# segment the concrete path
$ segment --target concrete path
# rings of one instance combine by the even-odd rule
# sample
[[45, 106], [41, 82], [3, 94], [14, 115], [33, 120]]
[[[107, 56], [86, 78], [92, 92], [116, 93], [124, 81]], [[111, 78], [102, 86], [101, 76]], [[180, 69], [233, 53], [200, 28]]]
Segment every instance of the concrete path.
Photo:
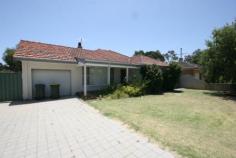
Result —
[[0, 157], [3, 158], [80, 158], [139, 158], [173, 158], [174, 156], [167, 152], [148, 142], [147, 139], [139, 135], [122, 125], [118, 122], [110, 119], [103, 116], [97, 111], [80, 100], [76, 98], [70, 98], [72, 99], [67, 99], [34, 103], [30, 103], [18, 105], [9, 105], [9, 103], [0, 103]]

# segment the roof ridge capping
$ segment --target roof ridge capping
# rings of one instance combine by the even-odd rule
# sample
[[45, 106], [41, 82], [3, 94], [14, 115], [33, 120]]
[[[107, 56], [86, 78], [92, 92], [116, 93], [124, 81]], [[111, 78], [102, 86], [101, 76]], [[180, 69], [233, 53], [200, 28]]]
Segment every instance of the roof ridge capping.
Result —
[[131, 58], [128, 56], [123, 54], [116, 51], [115, 51], [108, 49], [103, 49], [99, 48], [94, 51], [107, 51], [118, 54], [124, 56]]
[[67, 46], [56, 44], [47, 43], [35, 41], [23, 40], [21, 38], [20, 43], [23, 42], [33, 43], [47, 45], [55, 46], [67, 48], [75, 49], [76, 47]]
[[[128, 56], [112, 50], [102, 49], [100, 49], [92, 50], [74, 47], [62, 46], [63, 45], [50, 44], [39, 42], [24, 40], [20, 40], [20, 41], [17, 47], [16, 53], [14, 56], [15, 58], [22, 59], [35, 60], [39, 59], [50, 60], [59, 60], [63, 62], [63, 61], [68, 60], [72, 62], [76, 62], [76, 61], [75, 57], [87, 60], [104, 61], [104, 59], [108, 62], [117, 62], [125, 64], [132, 64], [137, 65], [150, 64], [165, 65], [169, 65], [159, 60], [153, 59], [149, 57], [141, 55], [135, 56], [128, 57], [130, 56]], [[35, 50], [42, 50], [46, 53], [35, 52]], [[63, 49], [57, 49], [59, 48], [65, 48]]]

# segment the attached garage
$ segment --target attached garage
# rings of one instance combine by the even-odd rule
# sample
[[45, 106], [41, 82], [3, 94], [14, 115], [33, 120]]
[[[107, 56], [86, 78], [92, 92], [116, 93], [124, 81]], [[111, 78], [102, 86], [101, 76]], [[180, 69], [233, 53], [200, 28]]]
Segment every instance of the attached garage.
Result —
[[95, 50], [81, 49], [81, 43], [78, 44], [79, 47], [75, 48], [45, 43], [21, 40], [17, 47], [14, 57], [15, 60], [21, 61], [22, 67], [22, 95], [23, 99], [34, 99], [35, 93], [35, 84], [42, 84], [46, 85], [46, 96], [50, 96], [50, 84], [60, 84], [60, 92], [61, 96], [72, 96], [82, 92], [86, 96], [88, 91], [100, 90], [106, 87], [112, 83], [118, 83], [122, 81], [126, 82], [127, 81], [132, 80], [132, 78], [137, 79], [135, 73], [129, 70], [134, 69], [139, 73], [139, 70], [142, 65], [150, 65], [154, 64], [163, 67], [167, 67], [169, 64], [144, 56], [137, 56], [129, 57], [113, 51], [100, 49]]
[[38, 84], [44, 84], [45, 86], [46, 97], [49, 97], [50, 95], [50, 84], [60, 84], [60, 95], [63, 96], [67, 96], [71, 95], [71, 71], [69, 70], [52, 70], [36, 69], [32, 69], [32, 90], [33, 98], [35, 95], [35, 85]]

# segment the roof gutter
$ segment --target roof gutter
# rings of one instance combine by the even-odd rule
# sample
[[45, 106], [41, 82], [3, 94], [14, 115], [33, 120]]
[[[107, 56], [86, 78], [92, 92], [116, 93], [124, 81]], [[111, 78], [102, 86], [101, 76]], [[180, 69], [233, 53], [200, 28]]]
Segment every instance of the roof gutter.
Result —
[[89, 62], [94, 63], [109, 64], [126, 65], [129, 66], [141, 66], [141, 64], [135, 64], [127, 63], [119, 62], [104, 60], [95, 60], [80, 58], [76, 58], [77, 63], [79, 64], [80, 62], [80, 64], [91, 63]]
[[[28, 61], [45, 62], [61, 63], [72, 64], [78, 64], [83, 65], [87, 63], [101, 64], [116, 65], [132, 66], [139, 67], [143, 65], [146, 65], [144, 64], [135, 64], [119, 62], [104, 60], [95, 60], [80, 58], [75, 58], [76, 61], [60, 60], [52, 59], [36, 58], [38, 59], [26, 57], [13, 57], [14, 60], [19, 61], [23, 61], [21, 60]], [[165, 67], [167, 66], [162, 66]]]
[[44, 62], [48, 62], [61, 63], [74, 64], [78, 63], [75, 61], [61, 60], [51, 59], [36, 58], [38, 59], [33, 58], [30, 58], [26, 57], [28, 58], [20, 57], [13, 57], [14, 60], [19, 61], [23, 61], [21, 60], [27, 61], [31, 61]]

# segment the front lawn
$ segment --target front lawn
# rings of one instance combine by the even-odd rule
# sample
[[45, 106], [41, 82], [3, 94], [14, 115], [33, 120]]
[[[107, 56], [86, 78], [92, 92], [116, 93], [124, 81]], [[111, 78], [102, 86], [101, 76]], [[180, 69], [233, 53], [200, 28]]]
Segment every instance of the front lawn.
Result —
[[117, 118], [126, 123], [131, 127], [141, 132], [153, 140], [158, 142], [163, 146], [169, 147], [171, 150], [175, 151], [181, 155], [191, 158], [236, 158], [236, 102], [235, 98], [228, 98], [217, 95], [213, 92], [206, 91], [181, 89], [181, 91], [173, 93], [166, 93], [162, 95], [150, 95], [142, 97], [110, 100], [112, 99], [92, 100], [88, 102], [89, 104], [98, 109], [105, 115], [115, 118]]

